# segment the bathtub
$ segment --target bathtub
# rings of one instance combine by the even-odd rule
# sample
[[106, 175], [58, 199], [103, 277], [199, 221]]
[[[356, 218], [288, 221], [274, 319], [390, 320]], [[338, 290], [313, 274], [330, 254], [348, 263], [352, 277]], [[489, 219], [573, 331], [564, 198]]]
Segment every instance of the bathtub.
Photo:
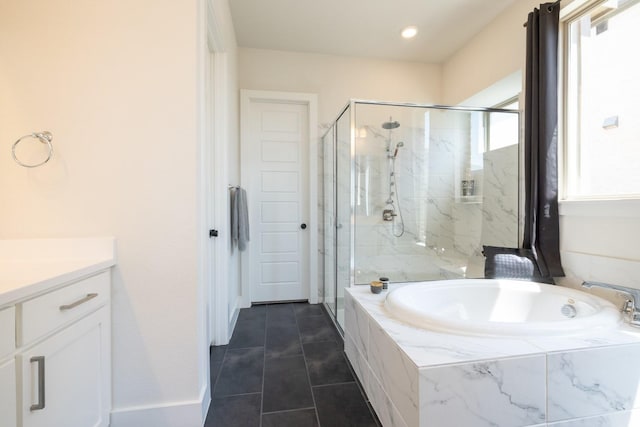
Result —
[[557, 336], [581, 334], [595, 328], [615, 328], [621, 321], [621, 313], [613, 304], [599, 297], [570, 288], [524, 281], [487, 279], [465, 279], [425, 282], [408, 285], [391, 291], [387, 296], [384, 304], [387, 311], [396, 318], [411, 325], [430, 330], [464, 335], [517, 337], [534, 335]]

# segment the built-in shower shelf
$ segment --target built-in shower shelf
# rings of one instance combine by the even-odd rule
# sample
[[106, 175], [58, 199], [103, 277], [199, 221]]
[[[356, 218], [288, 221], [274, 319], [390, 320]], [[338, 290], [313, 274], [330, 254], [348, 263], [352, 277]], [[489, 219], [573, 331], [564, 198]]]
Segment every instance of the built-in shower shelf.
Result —
[[455, 199], [456, 203], [471, 204], [478, 204], [482, 203], [482, 196], [480, 195], [475, 195], [473, 196], [460, 196]]

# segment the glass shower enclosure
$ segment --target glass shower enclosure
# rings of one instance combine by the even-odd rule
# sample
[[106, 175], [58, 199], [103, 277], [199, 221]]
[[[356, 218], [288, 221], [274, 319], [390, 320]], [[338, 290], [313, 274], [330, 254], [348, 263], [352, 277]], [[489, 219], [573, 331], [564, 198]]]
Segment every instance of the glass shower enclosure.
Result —
[[385, 276], [392, 282], [413, 282], [447, 279], [484, 277], [483, 245], [517, 248], [520, 234], [519, 195], [519, 114], [514, 110], [466, 108], [351, 100], [322, 137], [320, 158], [321, 186], [319, 193], [320, 217], [320, 271], [324, 302], [340, 328], [344, 327], [343, 295], [346, 287], [368, 284]]

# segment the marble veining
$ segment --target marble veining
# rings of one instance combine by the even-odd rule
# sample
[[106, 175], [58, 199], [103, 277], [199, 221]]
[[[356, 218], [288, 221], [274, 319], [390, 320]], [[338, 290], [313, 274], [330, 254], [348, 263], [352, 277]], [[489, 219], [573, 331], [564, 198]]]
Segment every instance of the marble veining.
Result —
[[421, 401], [421, 410], [426, 426], [440, 427], [469, 426], [497, 426], [512, 425], [527, 426], [546, 421], [545, 382], [545, 364], [544, 355], [535, 357], [489, 361], [444, 367], [422, 369], [420, 373], [425, 399]]
[[550, 354], [548, 358], [549, 372], [548, 386], [549, 394], [549, 417], [551, 421], [590, 416], [637, 408], [640, 401], [640, 366], [637, 362], [640, 358], [640, 345], [633, 345], [600, 348], [589, 351], [574, 351]]

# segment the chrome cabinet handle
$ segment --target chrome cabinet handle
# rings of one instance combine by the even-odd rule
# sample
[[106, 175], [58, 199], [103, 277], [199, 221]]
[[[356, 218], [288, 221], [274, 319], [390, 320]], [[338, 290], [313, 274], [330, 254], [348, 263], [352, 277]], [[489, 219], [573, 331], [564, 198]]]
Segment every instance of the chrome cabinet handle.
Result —
[[30, 360], [31, 363], [38, 363], [38, 403], [30, 405], [30, 411], [41, 410], [45, 408], [45, 356], [38, 356], [36, 357], [32, 357]]
[[96, 293], [89, 293], [84, 297], [70, 304], [62, 305], [58, 308], [62, 311], [70, 310], [94, 298], [98, 296], [98, 294]]

